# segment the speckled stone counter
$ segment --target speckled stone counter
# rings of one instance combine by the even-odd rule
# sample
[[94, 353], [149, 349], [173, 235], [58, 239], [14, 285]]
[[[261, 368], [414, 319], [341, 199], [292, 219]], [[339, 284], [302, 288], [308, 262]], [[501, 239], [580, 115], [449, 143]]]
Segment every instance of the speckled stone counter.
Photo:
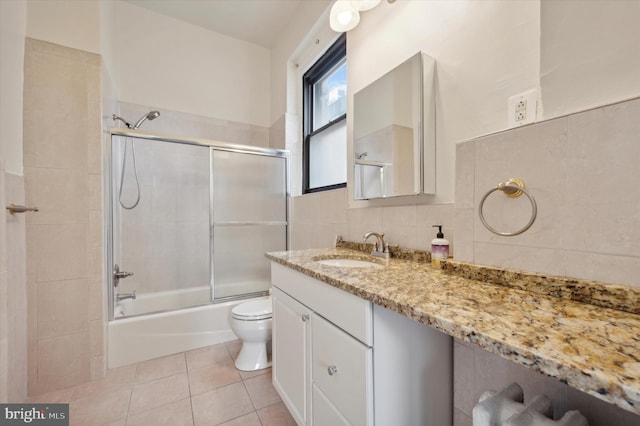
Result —
[[[570, 297], [558, 297], [496, 282], [493, 278], [496, 274], [473, 271], [473, 267], [462, 265], [446, 266], [447, 272], [433, 267], [428, 262], [403, 259], [379, 259], [362, 252], [343, 248], [266, 253], [267, 258], [448, 334], [564, 382], [571, 386], [632, 412], [640, 415], [640, 315], [631, 312], [637, 312], [637, 294], [631, 289], [631, 296], [624, 297], [624, 287], [615, 290], [616, 298], [631, 306], [625, 311], [574, 300]], [[367, 260], [381, 264], [384, 268], [342, 268], [318, 264], [315, 260], [341, 257]], [[454, 269], [465, 271], [463, 275], [477, 277], [473, 280], [456, 274]], [[557, 282], [553, 281], [553, 288], [559, 292]]]

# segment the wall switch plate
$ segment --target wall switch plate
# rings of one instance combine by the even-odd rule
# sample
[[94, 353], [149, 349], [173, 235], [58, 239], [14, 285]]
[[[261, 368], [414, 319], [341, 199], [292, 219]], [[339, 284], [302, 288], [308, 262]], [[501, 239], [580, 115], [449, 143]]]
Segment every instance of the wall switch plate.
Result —
[[508, 127], [511, 128], [535, 122], [537, 113], [537, 89], [534, 89], [512, 96], [508, 100]]

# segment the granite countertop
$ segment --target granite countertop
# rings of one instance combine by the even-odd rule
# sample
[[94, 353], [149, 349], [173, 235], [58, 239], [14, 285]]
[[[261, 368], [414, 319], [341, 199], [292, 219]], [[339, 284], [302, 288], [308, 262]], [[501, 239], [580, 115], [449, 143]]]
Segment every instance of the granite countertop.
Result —
[[[267, 258], [448, 334], [564, 382], [573, 387], [632, 412], [640, 413], [640, 289], [577, 280], [514, 272], [507, 273], [503, 270], [445, 261], [442, 269], [431, 266], [427, 259], [381, 259], [353, 249], [335, 248], [266, 253]], [[314, 260], [341, 257], [361, 259], [380, 263], [384, 268], [341, 268], [319, 264]]]

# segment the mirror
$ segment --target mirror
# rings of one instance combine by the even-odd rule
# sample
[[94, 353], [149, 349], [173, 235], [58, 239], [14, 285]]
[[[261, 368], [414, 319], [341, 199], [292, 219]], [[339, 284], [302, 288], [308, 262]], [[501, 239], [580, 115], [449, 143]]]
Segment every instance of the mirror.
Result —
[[360, 200], [435, 193], [435, 104], [434, 87], [435, 59], [419, 52], [354, 95], [354, 199]]

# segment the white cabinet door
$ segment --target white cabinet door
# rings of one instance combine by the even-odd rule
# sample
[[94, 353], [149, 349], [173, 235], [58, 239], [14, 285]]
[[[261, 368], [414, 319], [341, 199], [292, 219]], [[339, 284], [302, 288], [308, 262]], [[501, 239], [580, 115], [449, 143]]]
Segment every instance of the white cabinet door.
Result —
[[319, 389], [313, 383], [312, 385], [313, 415], [312, 413], [313, 421], [313, 426], [351, 426], [349, 422], [344, 417]]
[[[314, 384], [346, 419], [352, 425], [373, 425], [372, 397], [373, 393], [372, 366], [372, 349], [346, 333], [317, 314], [313, 314], [311, 323], [312, 341], [312, 380]], [[318, 417], [316, 412], [319, 408], [313, 400], [314, 419]]]
[[274, 286], [273, 291], [273, 333], [272, 337], [273, 351], [273, 384], [299, 426], [311, 424], [308, 409], [310, 405], [310, 380], [309, 376], [310, 350], [309, 328], [311, 311], [307, 308]]

